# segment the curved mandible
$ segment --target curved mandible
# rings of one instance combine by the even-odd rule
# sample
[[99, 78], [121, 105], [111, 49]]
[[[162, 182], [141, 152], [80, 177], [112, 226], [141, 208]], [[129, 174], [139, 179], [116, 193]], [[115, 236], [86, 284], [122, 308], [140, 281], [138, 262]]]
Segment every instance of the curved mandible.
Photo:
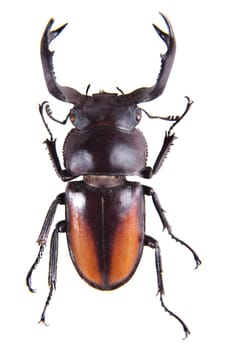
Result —
[[153, 86], [149, 87], [144, 87], [137, 89], [130, 93], [124, 95], [117, 98], [120, 103], [132, 104], [136, 104], [150, 101], [156, 98], [161, 95], [167, 83], [171, 70], [174, 61], [176, 49], [176, 43], [174, 33], [171, 24], [167, 18], [161, 13], [160, 14], [164, 20], [166, 24], [168, 29], [168, 33], [163, 32], [159, 27], [154, 24], [152, 25], [160, 37], [165, 43], [167, 47], [167, 50], [165, 54], [161, 54], [161, 68], [156, 82]]
[[44, 75], [48, 90], [54, 97], [63, 101], [71, 103], [77, 105], [82, 105], [86, 97], [74, 89], [66, 86], [61, 86], [56, 82], [56, 78], [54, 73], [53, 64], [53, 59], [54, 51], [49, 51], [49, 45], [53, 39], [57, 37], [67, 24], [65, 24], [55, 30], [50, 30], [54, 22], [54, 19], [50, 19], [46, 27], [41, 40], [41, 58]]

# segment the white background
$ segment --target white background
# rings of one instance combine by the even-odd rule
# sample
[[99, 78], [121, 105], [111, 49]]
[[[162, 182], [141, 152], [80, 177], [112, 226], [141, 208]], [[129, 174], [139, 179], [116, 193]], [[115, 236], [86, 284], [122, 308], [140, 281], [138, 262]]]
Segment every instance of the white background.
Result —
[[[230, 1], [145, 0], [53, 1], [9, 1], [1, 3], [0, 20], [1, 46], [0, 66], [1, 88], [1, 250], [0, 347], [4, 349], [107, 349], [181, 349], [232, 348], [233, 277], [232, 272], [232, 117], [232, 13]], [[45, 99], [49, 99], [56, 117], [62, 119], [67, 115], [70, 106], [54, 99], [47, 92], [40, 63], [39, 46], [41, 35], [48, 20], [54, 16], [57, 26], [69, 22], [68, 26], [52, 46], [56, 49], [56, 74], [60, 83], [69, 85], [84, 93], [87, 85], [91, 83], [90, 94], [103, 89], [110, 92], [117, 86], [127, 92], [144, 85], [153, 85], [160, 66], [159, 54], [166, 48], [151, 26], [153, 22], [166, 29], [159, 12], [165, 13], [172, 23], [177, 38], [177, 53], [174, 67], [164, 94], [159, 100], [142, 105], [153, 115], [181, 114], [185, 105], [183, 96], [189, 95], [195, 102], [189, 114], [176, 129], [178, 139], [163, 167], [155, 179], [141, 181], [156, 189], [176, 235], [188, 242], [199, 254], [203, 262], [199, 270], [194, 270], [194, 263], [188, 251], [170, 239], [163, 229], [148, 198], [147, 232], [160, 241], [163, 257], [164, 279], [166, 291], [165, 301], [170, 308], [184, 319], [193, 333], [186, 341], [182, 340], [183, 334], [181, 326], [162, 309], [156, 296], [156, 280], [153, 251], [146, 247], [138, 271], [128, 284], [113, 292], [102, 292], [92, 289], [81, 280], [75, 271], [68, 255], [65, 235], [61, 235], [60, 245], [57, 289], [47, 314], [48, 328], [37, 324], [47, 293], [48, 249], [34, 276], [33, 284], [38, 290], [37, 294], [30, 294], [25, 287], [25, 276], [38, 251], [35, 242], [48, 207], [57, 194], [64, 191], [65, 185], [56, 177], [43, 142], [48, 135], [42, 124], [37, 105]], [[140, 126], [149, 142], [150, 165], [157, 154], [168, 126], [166, 122], [150, 120], [145, 116]], [[51, 128], [60, 148], [69, 128], [52, 123]], [[63, 219], [62, 209], [56, 216], [57, 221]]]

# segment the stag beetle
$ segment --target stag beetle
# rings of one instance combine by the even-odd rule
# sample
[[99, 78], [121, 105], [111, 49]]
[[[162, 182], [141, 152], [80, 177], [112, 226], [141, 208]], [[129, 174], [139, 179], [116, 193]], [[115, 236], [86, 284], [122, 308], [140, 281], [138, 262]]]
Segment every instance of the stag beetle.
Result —
[[[164, 304], [163, 297], [164, 291], [160, 250], [158, 242], [153, 238], [145, 234], [145, 196], [150, 196], [161, 220], [163, 226], [172, 238], [186, 247], [193, 253], [197, 268], [201, 262], [198, 256], [192, 248], [173, 234], [155, 191], [151, 187], [127, 180], [125, 176], [136, 175], [148, 179], [158, 172], [176, 137], [173, 131], [174, 126], [187, 114], [192, 102], [187, 96], [186, 108], [181, 116], [156, 117], [151, 115], [137, 105], [143, 102], [148, 102], [160, 96], [165, 88], [175, 58], [176, 44], [172, 26], [166, 17], [161, 14], [167, 26], [168, 34], [153, 24], [154, 29], [166, 45], [166, 53], [161, 55], [161, 68], [156, 83], [150, 87], [143, 87], [125, 95], [120, 89], [121, 94], [104, 92], [88, 95], [89, 85], [85, 95], [72, 88], [59, 85], [56, 80], [53, 68], [53, 53], [48, 46], [65, 28], [66, 24], [55, 30], [51, 30], [54, 20], [49, 20], [41, 41], [41, 57], [44, 75], [48, 90], [57, 99], [73, 104], [73, 106], [64, 122], [54, 118], [47, 102], [42, 103], [39, 108], [42, 119], [50, 136], [45, 142], [57, 175], [64, 181], [69, 181], [65, 191], [57, 196], [50, 206], [37, 241], [40, 246], [38, 256], [29, 271], [26, 280], [28, 288], [32, 292], [31, 276], [42, 257], [56, 210], [58, 205], [65, 205], [65, 219], [57, 223], [51, 238], [49, 270], [48, 278], [49, 292], [40, 321], [45, 324], [45, 314], [57, 282], [58, 237], [60, 232], [66, 232], [70, 256], [75, 268], [80, 276], [93, 287], [102, 290], [112, 290], [123, 285], [132, 277], [139, 263], [145, 245], [154, 249], [157, 275], [158, 291], [162, 308], [182, 324], [186, 337], [190, 332], [185, 323]], [[142, 111], [150, 118], [159, 118], [173, 122], [171, 127], [165, 134], [163, 145], [152, 167], [147, 166], [147, 143], [142, 133], [136, 127], [142, 116]], [[64, 145], [64, 170], [61, 166], [56, 149], [56, 142], [45, 120], [45, 112], [53, 121], [65, 124], [69, 118], [74, 127], [67, 135]], [[79, 176], [83, 176], [82, 181], [70, 181]]]

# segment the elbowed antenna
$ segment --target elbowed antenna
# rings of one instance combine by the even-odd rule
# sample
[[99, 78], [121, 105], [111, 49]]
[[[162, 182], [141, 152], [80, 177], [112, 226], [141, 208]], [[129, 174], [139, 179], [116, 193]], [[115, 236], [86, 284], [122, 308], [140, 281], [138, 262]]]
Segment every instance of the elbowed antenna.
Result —
[[154, 24], [152, 25], [160, 37], [165, 43], [167, 47], [167, 50], [165, 54], [161, 54], [161, 68], [156, 82], [153, 86], [149, 87], [144, 87], [137, 89], [130, 93], [118, 97], [117, 99], [119, 103], [129, 104], [129, 105], [141, 103], [150, 101], [156, 98], [161, 95], [166, 86], [172, 67], [174, 61], [176, 49], [176, 43], [174, 33], [171, 24], [167, 18], [161, 13], [160, 14], [164, 20], [167, 26], [168, 30], [168, 34], [162, 31], [159, 27]]
[[64, 29], [67, 24], [65, 24], [55, 30], [50, 30], [54, 22], [54, 19], [50, 19], [46, 27], [41, 40], [41, 57], [43, 70], [45, 79], [49, 92], [56, 98], [60, 100], [74, 104], [78, 106], [83, 104], [87, 97], [83, 95], [71, 87], [61, 86], [57, 83], [53, 67], [53, 59], [54, 51], [49, 51], [49, 45], [60, 33]]

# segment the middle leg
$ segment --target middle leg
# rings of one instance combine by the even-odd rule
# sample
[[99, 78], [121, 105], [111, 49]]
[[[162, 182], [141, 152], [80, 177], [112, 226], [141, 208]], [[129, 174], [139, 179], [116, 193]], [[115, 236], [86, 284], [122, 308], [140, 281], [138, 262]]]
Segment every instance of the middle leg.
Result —
[[144, 194], [147, 195], [151, 196], [152, 198], [153, 203], [157, 211], [163, 225], [163, 229], [166, 229], [169, 235], [177, 242], [183, 245], [188, 249], [190, 250], [193, 255], [194, 259], [196, 263], [196, 269], [201, 263], [201, 261], [196, 252], [186, 243], [182, 240], [175, 236], [172, 232], [171, 226], [170, 225], [165, 215], [165, 212], [162, 207], [160, 203], [157, 195], [153, 189], [153, 188], [143, 185]]

